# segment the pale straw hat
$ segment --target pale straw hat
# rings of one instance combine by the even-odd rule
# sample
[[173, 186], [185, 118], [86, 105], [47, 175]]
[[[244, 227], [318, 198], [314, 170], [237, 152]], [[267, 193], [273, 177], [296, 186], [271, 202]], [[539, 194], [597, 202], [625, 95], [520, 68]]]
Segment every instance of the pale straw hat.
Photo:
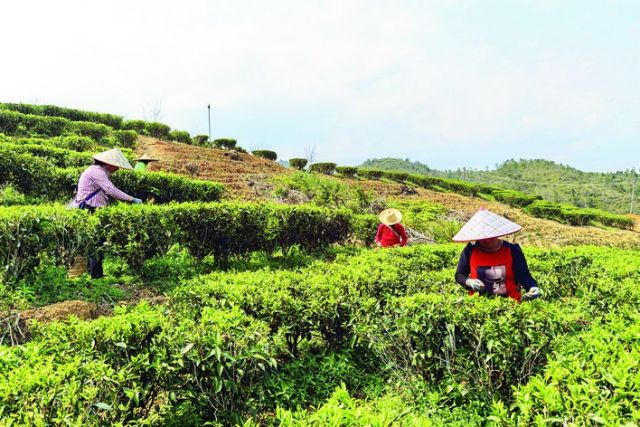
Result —
[[402, 222], [402, 214], [399, 210], [392, 208], [388, 208], [379, 213], [379, 217], [380, 221], [384, 224], [389, 226]]
[[120, 150], [116, 148], [96, 154], [92, 158], [103, 163], [118, 167], [119, 168], [132, 170], [133, 168], [129, 162]]
[[452, 240], [458, 242], [467, 242], [509, 235], [517, 232], [521, 230], [521, 226], [507, 219], [488, 210], [482, 208], [475, 213], [453, 238]]
[[147, 153], [144, 153], [143, 155], [136, 159], [135, 159], [136, 161], [149, 162], [158, 161], [158, 159], [151, 158]]

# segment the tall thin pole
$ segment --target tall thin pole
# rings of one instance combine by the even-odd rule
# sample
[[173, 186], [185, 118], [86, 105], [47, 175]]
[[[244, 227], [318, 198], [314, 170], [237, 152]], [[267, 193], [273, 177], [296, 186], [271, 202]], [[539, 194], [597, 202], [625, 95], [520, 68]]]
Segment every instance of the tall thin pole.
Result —
[[632, 214], [633, 213], [633, 209], [635, 194], [636, 180], [635, 176], [632, 185], [632, 189], [630, 205], [630, 212], [628, 213]]
[[210, 108], [210, 104], [208, 104], [208, 126], [209, 130], [208, 135], [208, 141], [211, 141], [211, 123]]

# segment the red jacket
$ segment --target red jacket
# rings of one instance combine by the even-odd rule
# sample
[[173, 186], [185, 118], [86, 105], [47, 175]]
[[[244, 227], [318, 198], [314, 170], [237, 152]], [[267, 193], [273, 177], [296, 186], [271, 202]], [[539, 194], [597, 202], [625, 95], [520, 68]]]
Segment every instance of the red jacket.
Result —
[[[384, 224], [380, 224], [376, 235], [375, 240], [378, 243], [383, 247], [390, 247], [398, 245], [402, 246], [406, 246], [408, 238], [404, 228], [400, 223], [391, 226], [395, 232], [391, 230], [390, 226]], [[397, 235], [401, 236], [399, 239]]]

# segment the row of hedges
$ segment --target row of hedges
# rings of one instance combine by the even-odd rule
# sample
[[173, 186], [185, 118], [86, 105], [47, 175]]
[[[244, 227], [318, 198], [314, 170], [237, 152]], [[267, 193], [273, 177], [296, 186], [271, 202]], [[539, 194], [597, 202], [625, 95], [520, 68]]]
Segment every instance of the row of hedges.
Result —
[[4, 380], [0, 383], [0, 414], [7, 425], [52, 425], [61, 423], [76, 425], [203, 425], [203, 420], [217, 421], [223, 425], [235, 425], [240, 415], [251, 412], [261, 394], [259, 389], [283, 352], [277, 338], [270, 337], [266, 325], [236, 310], [224, 311], [208, 309], [201, 312], [197, 320], [190, 316], [178, 317], [160, 307], [154, 308], [142, 304], [130, 310], [118, 310], [113, 317], [103, 317], [93, 322], [73, 322], [66, 324], [55, 324], [35, 329], [32, 343], [0, 351], [0, 374]]
[[[352, 346], [378, 375], [422, 376], [431, 389], [447, 397], [440, 405], [451, 406], [480, 401], [487, 410], [505, 409], [492, 417], [510, 426], [518, 420], [543, 424], [550, 413], [567, 420], [591, 421], [596, 413], [616, 425], [633, 418], [633, 409], [629, 403], [637, 400], [637, 326], [619, 338], [615, 336], [629, 326], [622, 322], [608, 334], [602, 334], [595, 321], [593, 331], [599, 343], [590, 350], [586, 339], [581, 348], [590, 353], [587, 370], [574, 344], [569, 344], [563, 361], [542, 372], [555, 345], [588, 328], [594, 317], [580, 312], [584, 307], [564, 298], [518, 304], [509, 299], [468, 297], [452, 279], [460, 246], [448, 245], [370, 252], [350, 258], [340, 258], [333, 264], [316, 264], [298, 271], [263, 271], [227, 274], [217, 273], [189, 281], [173, 292], [167, 307], [150, 308], [147, 304], [117, 311], [114, 317], [88, 322], [73, 321], [34, 328], [32, 342], [0, 352], [0, 397], [3, 418], [25, 424], [63, 419], [85, 425], [134, 422], [144, 424], [199, 425], [212, 420], [226, 425], [241, 424], [250, 416], [273, 414], [276, 404], [287, 405], [269, 381], [291, 363], [322, 348], [338, 351]], [[585, 269], [588, 277], [599, 276], [591, 291], [598, 291], [600, 283], [619, 273], [599, 264], [598, 258], [616, 258], [623, 252], [597, 248], [586, 251], [592, 266]], [[574, 249], [534, 252], [532, 259], [546, 262], [543, 270], [533, 271], [535, 277], [551, 273], [556, 262], [564, 262]], [[512, 411], [512, 386], [518, 386]], [[533, 373], [536, 385], [525, 385]], [[637, 264], [639, 255], [626, 252]], [[638, 280], [637, 268], [628, 278]], [[572, 412], [563, 414], [563, 405]], [[624, 352], [632, 345], [633, 353]]]
[[[89, 137], [97, 142], [102, 142], [106, 137], [110, 135], [113, 129], [106, 125], [98, 123], [79, 121], [73, 121], [59, 117], [42, 116], [30, 114], [25, 114], [15, 111], [0, 109], [0, 132], [11, 135], [28, 136], [35, 135], [48, 137], [52, 137], [70, 134], [76, 134]], [[124, 135], [117, 138], [125, 139]]]
[[277, 153], [273, 151], [269, 150], [254, 150], [253, 149], [252, 154], [258, 157], [263, 158], [269, 160], [276, 161], [277, 159]]
[[127, 120], [122, 125], [122, 129], [135, 131], [139, 134], [146, 135], [162, 139], [170, 139], [171, 135], [171, 130], [170, 126], [162, 123], [156, 122], [149, 122], [142, 120]]
[[[18, 152], [14, 150], [0, 147], [0, 185], [11, 184], [26, 195], [46, 200], [61, 201], [69, 200], [74, 194], [78, 179], [84, 168], [58, 168], [50, 160], [25, 152]], [[112, 175], [112, 182], [122, 190], [134, 196], [145, 200], [152, 198], [159, 203], [191, 201], [201, 201], [206, 202], [220, 200], [224, 191], [224, 186], [217, 182], [190, 179], [178, 175], [161, 172], [141, 172], [126, 170], [120, 170]], [[49, 155], [53, 155], [52, 151], [47, 153]], [[78, 158], [83, 157], [79, 153]]]
[[633, 229], [634, 223], [633, 219], [623, 215], [613, 214], [602, 210], [587, 208], [580, 208], [570, 205], [566, 205], [548, 201], [538, 200], [526, 206], [523, 211], [535, 217], [550, 219], [566, 223], [572, 225], [581, 226], [588, 225], [593, 222], [597, 222], [609, 226], [626, 229]]
[[60, 148], [77, 151], [92, 151], [96, 149], [97, 145], [95, 141], [88, 137], [77, 135], [70, 135], [47, 138], [21, 137], [13, 137], [0, 133], [0, 143], [5, 143], [19, 145], [35, 145], [48, 146]]
[[[484, 194], [492, 196], [496, 200], [514, 207], [523, 208], [527, 214], [540, 218], [544, 218], [579, 226], [587, 225], [593, 221], [606, 225], [624, 229], [632, 229], [634, 224], [632, 219], [623, 215], [619, 215], [596, 209], [582, 208], [542, 200], [541, 196], [528, 195], [515, 190], [507, 190], [485, 185], [451, 179], [439, 178], [401, 172], [357, 169], [356, 175], [364, 178], [378, 180], [383, 178], [398, 182], [411, 182], [424, 188], [440, 191], [450, 191], [468, 196], [476, 197]], [[342, 169], [342, 174], [349, 177], [355, 176], [351, 168]]]
[[273, 252], [277, 247], [285, 251], [295, 244], [308, 251], [353, 237], [372, 238], [376, 222], [375, 217], [354, 215], [347, 210], [335, 210], [306, 206], [291, 206], [271, 204], [222, 203], [196, 203], [132, 206], [124, 204], [98, 210], [92, 216], [81, 210], [67, 210], [61, 206], [53, 207], [33, 206], [28, 208], [0, 208], [2, 219], [0, 235], [0, 259], [5, 267], [2, 273], [6, 279], [17, 279], [30, 271], [42, 256], [52, 257], [57, 264], [66, 264], [80, 250], [95, 241], [101, 242], [107, 253], [121, 257], [135, 268], [140, 268], [145, 260], [166, 253], [173, 244], [180, 244], [198, 259], [212, 254], [218, 263], [225, 264], [229, 256], [246, 254], [256, 251]]
[[17, 153], [25, 153], [40, 157], [44, 157], [53, 163], [53, 165], [61, 168], [86, 166], [90, 165], [93, 161], [91, 153], [81, 152], [60, 148], [53, 146], [34, 144], [9, 144], [0, 142], [0, 152], [3, 153], [10, 151]]
[[15, 111], [25, 114], [65, 118], [74, 121], [81, 121], [99, 123], [109, 126], [115, 129], [120, 129], [123, 122], [123, 118], [117, 115], [104, 113], [99, 113], [80, 110], [67, 108], [51, 105], [38, 105], [17, 103], [0, 103], [0, 109]]
[[[170, 126], [157, 122], [150, 122], [142, 120], [124, 120], [121, 116], [103, 113], [98, 113], [49, 105], [41, 105], [0, 103], [0, 131], [12, 134], [34, 134], [48, 136], [56, 136], [71, 132], [88, 136], [97, 141], [130, 148], [134, 146], [138, 134], [146, 135], [163, 139], [171, 139], [185, 143], [191, 143], [191, 137], [187, 131], [171, 131]], [[113, 136], [110, 140], [104, 141], [107, 135]], [[20, 113], [12, 116], [11, 112]]]

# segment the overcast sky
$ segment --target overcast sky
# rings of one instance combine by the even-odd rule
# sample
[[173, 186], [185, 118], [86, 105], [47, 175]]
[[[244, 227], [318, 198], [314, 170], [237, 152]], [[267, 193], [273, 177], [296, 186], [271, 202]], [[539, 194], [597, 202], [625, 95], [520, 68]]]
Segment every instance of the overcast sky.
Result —
[[608, 171], [640, 167], [640, 0], [523, 0], [361, 1], [339, 0], [204, 1], [199, 0], [149, 1], [40, 1], [4, 1], [0, 8], [0, 101], [51, 104], [123, 115], [127, 118], [148, 118], [147, 109], [161, 102], [162, 122], [197, 135], [207, 133], [207, 104], [211, 104], [213, 137], [235, 137], [245, 149], [274, 149], [281, 158], [304, 157], [305, 147], [315, 146], [317, 160], [352, 165], [374, 157], [411, 158], [438, 169], [491, 167], [509, 158], [545, 158], [587, 170]]

